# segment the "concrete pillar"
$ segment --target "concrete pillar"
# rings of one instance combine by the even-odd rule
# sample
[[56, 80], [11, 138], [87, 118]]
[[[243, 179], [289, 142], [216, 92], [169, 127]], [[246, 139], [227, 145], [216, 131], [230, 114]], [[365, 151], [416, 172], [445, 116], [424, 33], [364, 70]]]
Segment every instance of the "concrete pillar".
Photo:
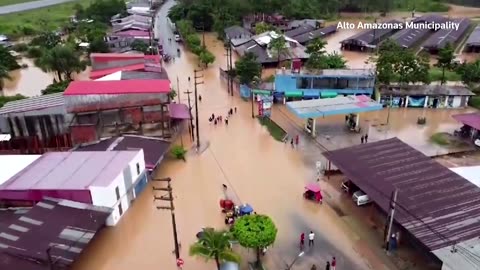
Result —
[[428, 107], [429, 97], [430, 96], [427, 96], [425, 97], [424, 108]]
[[409, 101], [409, 96], [406, 96], [405, 99], [405, 106], [403, 107], [408, 107]]
[[11, 128], [12, 128], [11, 132], [13, 133], [13, 137], [17, 137], [20, 136], [20, 132], [17, 126], [17, 124], [14, 118], [10, 118], [9, 116], [9, 121], [11, 124]]
[[29, 131], [28, 131], [25, 119], [26, 118], [22, 116], [20, 117], [19, 118], [20, 122], [22, 126], [24, 133], [27, 136], [31, 136], [34, 134], [29, 134]]
[[312, 137], [316, 137], [316, 120], [317, 119], [313, 118], [312, 133]]
[[286, 102], [286, 98], [287, 97], [283, 96], [283, 103], [285, 106]]
[[42, 135], [41, 122], [40, 124], [41, 118], [37, 117], [35, 119], [35, 128], [36, 134], [30, 134], [33, 135], [37, 135], [40, 140], [42, 140]]
[[448, 106], [449, 102], [448, 104], [450, 96], [445, 96], [445, 101], [444, 108], [448, 108]]
[[359, 114], [356, 114], [356, 126], [355, 124], [356, 129], [359, 129], [359, 125], [360, 121], [359, 122], [360, 116]]
[[53, 130], [55, 135], [59, 135], [60, 133], [59, 129], [58, 131], [58, 126], [56, 124], [56, 115], [50, 115], [49, 118], [50, 116], [50, 121], [52, 125], [52, 130]]

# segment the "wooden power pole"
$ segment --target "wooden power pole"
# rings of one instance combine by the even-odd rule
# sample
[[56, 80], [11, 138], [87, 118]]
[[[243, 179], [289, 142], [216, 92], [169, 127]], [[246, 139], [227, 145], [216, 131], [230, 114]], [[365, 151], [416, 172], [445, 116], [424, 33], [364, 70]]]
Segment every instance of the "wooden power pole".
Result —
[[199, 124], [198, 99], [198, 97], [197, 86], [202, 84], [205, 82], [201, 81], [197, 81], [197, 79], [203, 78], [203, 75], [198, 75], [196, 74], [200, 72], [200, 70], [194, 70], [194, 86], [195, 106], [195, 110], [196, 120], [195, 118], [196, 124], [196, 128], [197, 146], [197, 150], [199, 150], [200, 146]]

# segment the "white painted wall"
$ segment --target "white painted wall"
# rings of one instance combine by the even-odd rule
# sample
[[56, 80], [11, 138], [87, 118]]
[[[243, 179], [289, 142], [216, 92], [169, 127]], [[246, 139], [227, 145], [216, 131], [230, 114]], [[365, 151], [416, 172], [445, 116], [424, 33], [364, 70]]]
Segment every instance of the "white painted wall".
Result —
[[[453, 99], [453, 105], [452, 103], [453, 108], [457, 108], [461, 106], [461, 98], [463, 97], [459, 96], [454, 96]], [[450, 98], [452, 98], [451, 96]]]
[[[145, 163], [143, 149], [141, 149], [128, 165], [130, 171], [132, 176], [132, 186], [125, 187], [123, 172], [123, 168], [119, 168], [120, 173], [116, 177], [107, 187], [99, 187], [93, 186], [89, 187], [91, 194], [93, 205], [113, 208], [112, 214], [107, 218], [106, 225], [109, 226], [115, 226], [130, 206], [130, 201], [128, 200], [127, 193], [134, 188], [133, 184], [137, 181], [138, 177], [144, 173], [145, 169]], [[119, 188], [120, 200], [117, 200], [116, 191], [117, 186]], [[119, 207], [120, 203], [123, 211], [121, 216]], [[139, 164], [140, 169], [140, 173], [137, 172], [137, 164]]]

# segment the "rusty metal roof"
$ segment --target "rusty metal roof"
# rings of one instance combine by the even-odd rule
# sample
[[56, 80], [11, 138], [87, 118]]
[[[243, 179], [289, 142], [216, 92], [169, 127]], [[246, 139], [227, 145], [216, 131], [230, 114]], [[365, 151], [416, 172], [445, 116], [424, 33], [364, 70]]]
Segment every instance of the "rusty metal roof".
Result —
[[390, 196], [394, 189], [399, 189], [395, 219], [430, 250], [432, 251], [480, 236], [480, 188], [403, 142], [397, 138], [354, 146], [324, 153], [327, 158], [349, 179], [357, 185], [365, 192], [384, 210], [388, 212]]
[[49, 247], [56, 270], [60, 267], [69, 265], [77, 258], [99, 229], [103, 227], [106, 219], [111, 214], [111, 209], [103, 207], [98, 207], [71, 201], [46, 198], [26, 213], [11, 223], [0, 226], [0, 269], [30, 270], [37, 269], [48, 269], [46, 252]]

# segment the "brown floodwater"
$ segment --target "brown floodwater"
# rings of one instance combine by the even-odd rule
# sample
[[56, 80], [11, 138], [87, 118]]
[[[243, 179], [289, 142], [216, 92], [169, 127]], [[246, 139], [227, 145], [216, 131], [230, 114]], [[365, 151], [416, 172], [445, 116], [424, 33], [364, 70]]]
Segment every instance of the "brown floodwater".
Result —
[[45, 89], [48, 85], [52, 83], [54, 78], [52, 74], [46, 73], [34, 65], [33, 61], [31, 59], [23, 58], [19, 61], [19, 64], [26, 64], [29, 66], [27, 68], [15, 70], [10, 72], [11, 80], [5, 80], [5, 86], [3, 90], [5, 96], [12, 96], [17, 94], [21, 94], [27, 96], [36, 96], [41, 94], [41, 90]]

